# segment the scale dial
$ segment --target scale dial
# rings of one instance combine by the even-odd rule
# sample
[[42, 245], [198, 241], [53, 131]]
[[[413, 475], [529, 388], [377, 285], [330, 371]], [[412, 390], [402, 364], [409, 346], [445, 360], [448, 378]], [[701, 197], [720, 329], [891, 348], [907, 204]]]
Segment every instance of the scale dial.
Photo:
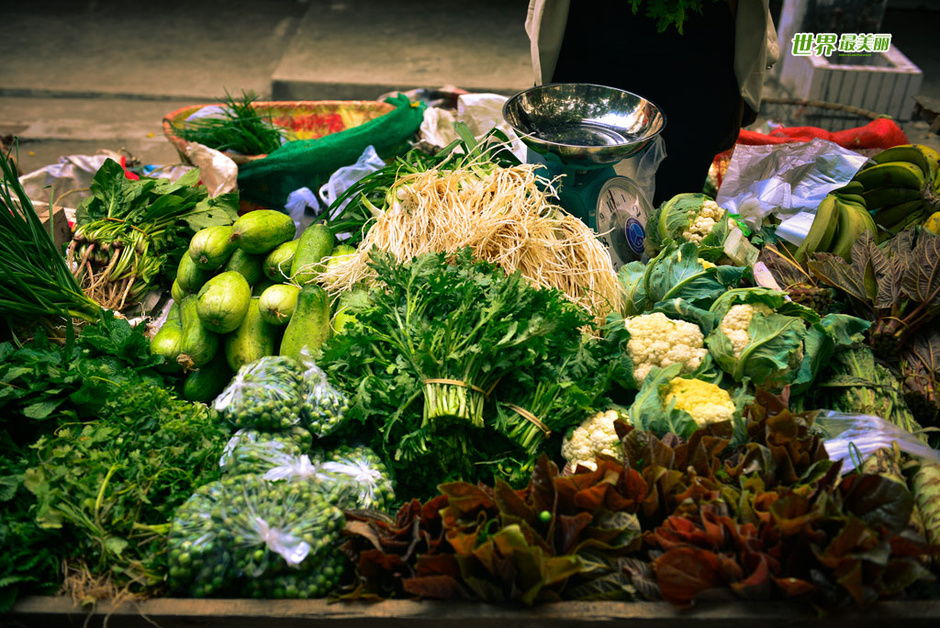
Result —
[[618, 176], [607, 180], [600, 189], [595, 210], [594, 223], [600, 239], [605, 245], [610, 253], [615, 269], [631, 261], [639, 260], [643, 257], [647, 218], [652, 210], [651, 205], [637, 185], [630, 178]]

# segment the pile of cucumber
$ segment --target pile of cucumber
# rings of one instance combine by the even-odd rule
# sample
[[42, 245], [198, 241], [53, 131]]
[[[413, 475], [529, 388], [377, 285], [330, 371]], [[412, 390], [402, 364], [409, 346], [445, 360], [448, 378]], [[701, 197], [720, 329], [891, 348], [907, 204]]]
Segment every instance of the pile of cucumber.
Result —
[[173, 302], [166, 321], [151, 341], [152, 352], [165, 357], [167, 370], [187, 373], [181, 392], [187, 400], [208, 402], [219, 394], [239, 368], [264, 356], [281, 354], [299, 359], [303, 347], [314, 352], [331, 334], [330, 298], [314, 281], [326, 264], [355, 251], [352, 247], [335, 244], [333, 235], [325, 225], [312, 224], [295, 240], [295, 225], [288, 215], [272, 210], [256, 210], [241, 216], [233, 225], [208, 227], [196, 233], [181, 260], [172, 289]]

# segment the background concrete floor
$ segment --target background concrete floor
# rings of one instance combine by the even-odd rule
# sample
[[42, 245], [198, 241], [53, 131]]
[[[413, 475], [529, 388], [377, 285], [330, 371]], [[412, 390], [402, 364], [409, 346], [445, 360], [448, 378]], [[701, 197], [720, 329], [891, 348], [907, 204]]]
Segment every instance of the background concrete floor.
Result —
[[[32, 0], [28, 2], [0, 2], [0, 136], [18, 136], [21, 170], [25, 172], [56, 161], [60, 155], [126, 149], [145, 163], [168, 164], [178, 159], [174, 149], [161, 135], [162, 116], [184, 105], [218, 101], [225, 93], [251, 89], [265, 99], [370, 99], [391, 90], [453, 85], [474, 91], [514, 92], [531, 84], [528, 43], [524, 30], [527, 0], [164, 0], [159, 2], [132, 0]], [[940, 99], [940, 50], [934, 30], [940, 13], [889, 9], [884, 29], [894, 35], [893, 43], [925, 71], [923, 93]]]

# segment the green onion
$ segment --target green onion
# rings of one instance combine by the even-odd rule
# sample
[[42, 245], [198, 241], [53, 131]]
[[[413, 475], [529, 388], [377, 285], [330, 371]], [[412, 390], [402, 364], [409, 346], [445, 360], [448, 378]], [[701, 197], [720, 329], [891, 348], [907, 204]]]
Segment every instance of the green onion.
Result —
[[[96, 320], [101, 308], [84, 294], [50, 235], [44, 228], [18, 178], [15, 165], [9, 156], [0, 153], [0, 168], [3, 176], [0, 185], [0, 314], [8, 320], [34, 320], [46, 317], [78, 318], [88, 321]], [[53, 221], [53, 208], [50, 203], [50, 231]]]

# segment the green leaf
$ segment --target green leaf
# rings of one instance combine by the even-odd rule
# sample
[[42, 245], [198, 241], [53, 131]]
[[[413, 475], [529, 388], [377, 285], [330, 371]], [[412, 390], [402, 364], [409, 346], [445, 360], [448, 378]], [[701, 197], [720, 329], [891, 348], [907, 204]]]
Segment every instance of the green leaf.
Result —
[[709, 308], [716, 299], [730, 288], [739, 284], [742, 278], [749, 272], [745, 267], [719, 266], [706, 269], [699, 256], [699, 248], [693, 243], [684, 243], [677, 247], [670, 243], [658, 256], [647, 264], [643, 282], [645, 295], [649, 302], [656, 304], [678, 298], [682, 299], [692, 307]]
[[682, 371], [682, 364], [673, 364], [664, 368], [653, 368], [644, 380], [633, 402], [627, 412], [630, 424], [639, 430], [651, 431], [659, 437], [671, 432], [682, 437], [687, 437], [698, 428], [694, 420], [688, 413], [674, 408], [674, 402], [665, 403], [662, 394], [663, 390], [673, 378], [678, 377]]
[[26, 417], [39, 420], [47, 418], [56, 408], [60, 406], [63, 400], [61, 399], [52, 399], [31, 404], [23, 408], [23, 413]]
[[128, 541], [122, 538], [111, 536], [104, 541], [105, 548], [114, 555], [120, 557], [128, 545]]
[[0, 476], [0, 502], [8, 502], [13, 498], [22, 482], [20, 475], [6, 475], [4, 476]]
[[207, 198], [199, 202], [193, 210], [185, 216], [185, 221], [188, 228], [195, 232], [206, 227], [215, 226], [225, 226], [233, 224], [238, 217], [239, 197], [238, 192], [232, 192], [211, 199]]

